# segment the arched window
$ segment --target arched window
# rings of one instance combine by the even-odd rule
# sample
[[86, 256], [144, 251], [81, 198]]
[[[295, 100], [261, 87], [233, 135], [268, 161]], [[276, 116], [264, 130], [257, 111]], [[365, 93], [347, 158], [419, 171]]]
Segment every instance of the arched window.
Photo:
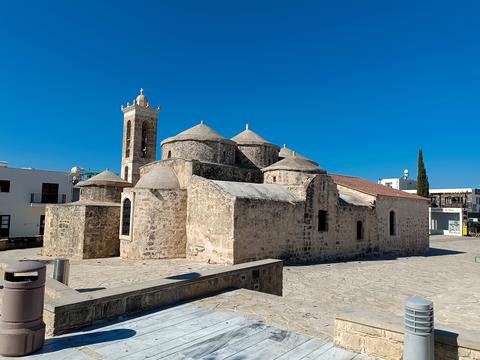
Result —
[[130, 230], [131, 212], [131, 202], [128, 198], [123, 201], [123, 208], [122, 225], [122, 229], [121, 234], [127, 236], [131, 235], [130, 234]]
[[148, 132], [148, 126], [147, 122], [143, 122], [142, 127], [142, 131], [141, 150], [141, 156], [144, 158], [148, 157], [147, 156], [147, 150], [148, 140], [147, 136]]
[[362, 221], [357, 221], [356, 232], [357, 241], [358, 240], [362, 240], [363, 238], [363, 225]]
[[396, 215], [394, 211], [392, 209], [389, 214], [389, 232], [390, 236], [395, 236], [396, 234]]
[[167, 156], [168, 159], [170, 159], [172, 155], [171, 151], [169, 149]]
[[129, 171], [129, 170], [128, 166], [125, 166], [124, 171], [124, 180], [127, 181], [128, 181]]
[[131, 123], [130, 119], [127, 123], [126, 130], [126, 140], [125, 153], [125, 157], [127, 157], [127, 159], [130, 155], [130, 149], [131, 131]]

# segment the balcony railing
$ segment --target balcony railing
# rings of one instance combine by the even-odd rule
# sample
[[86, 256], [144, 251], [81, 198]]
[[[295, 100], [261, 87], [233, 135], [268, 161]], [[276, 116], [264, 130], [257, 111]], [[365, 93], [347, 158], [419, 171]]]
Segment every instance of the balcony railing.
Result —
[[35, 193], [31, 193], [30, 199], [30, 203], [37, 204], [57, 204], [66, 203], [66, 194], [54, 194], [50, 195], [50, 194]]

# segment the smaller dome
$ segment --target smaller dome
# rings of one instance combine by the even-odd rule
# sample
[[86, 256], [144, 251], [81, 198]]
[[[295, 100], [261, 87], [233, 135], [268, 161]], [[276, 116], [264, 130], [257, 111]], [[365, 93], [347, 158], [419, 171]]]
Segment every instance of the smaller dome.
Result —
[[287, 158], [295, 156], [298, 158], [307, 159], [307, 158], [302, 155], [301, 155], [287, 147], [285, 143], [279, 152], [279, 156], [283, 158]]
[[141, 189], [146, 189], [167, 190], [180, 189], [180, 185], [177, 177], [175, 173], [171, 168], [167, 167], [159, 167], [152, 170], [140, 178], [135, 187]]
[[263, 172], [273, 171], [277, 170], [281, 170], [301, 172], [319, 174], [326, 174], [325, 170], [320, 168], [317, 164], [310, 160], [306, 159], [302, 157], [298, 157], [294, 154], [293, 156], [281, 160], [267, 167], [262, 169]]
[[163, 144], [178, 141], [186, 141], [190, 140], [195, 141], [213, 141], [222, 142], [233, 143], [232, 141], [225, 138], [218, 133], [214, 130], [206, 125], [201, 120], [201, 123], [193, 127], [182, 132], [175, 136], [163, 140], [161, 144]]
[[246, 129], [232, 138], [231, 140], [235, 141], [237, 144], [242, 145], [272, 145], [276, 147], [278, 147], [276, 145], [272, 144], [253, 131], [249, 129], [249, 124], [247, 124]]
[[109, 186], [128, 187], [132, 185], [116, 174], [108, 170], [105, 170], [99, 174], [94, 176], [87, 180], [79, 182], [76, 186], [100, 186], [98, 185]]
[[140, 89], [140, 93], [136, 98], [135, 103], [139, 106], [148, 107], [149, 105], [149, 104], [148, 100], [144, 94], [144, 92], [143, 88]]

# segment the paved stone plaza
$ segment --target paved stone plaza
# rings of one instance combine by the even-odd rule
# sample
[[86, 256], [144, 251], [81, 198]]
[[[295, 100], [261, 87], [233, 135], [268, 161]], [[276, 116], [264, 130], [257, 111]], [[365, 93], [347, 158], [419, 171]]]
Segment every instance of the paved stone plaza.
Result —
[[[198, 305], [242, 313], [251, 319], [262, 320], [279, 327], [322, 338], [331, 338], [334, 316], [343, 312], [360, 311], [365, 314], [378, 314], [402, 317], [405, 297], [412, 295], [424, 296], [434, 301], [436, 327], [461, 332], [480, 333], [480, 257], [480, 242], [480, 238], [463, 238], [435, 236], [431, 238], [431, 250], [428, 256], [296, 266], [285, 266], [284, 271], [284, 297], [279, 297], [258, 293], [253, 296], [251, 291], [240, 290], [196, 301]], [[99, 288], [110, 288], [176, 274], [187, 273], [213, 268], [219, 266], [182, 260], [148, 260], [134, 261], [114, 258], [72, 261], [71, 284], [73, 288], [92, 291]], [[38, 258], [39, 248], [0, 252], [0, 262], [24, 258]]]

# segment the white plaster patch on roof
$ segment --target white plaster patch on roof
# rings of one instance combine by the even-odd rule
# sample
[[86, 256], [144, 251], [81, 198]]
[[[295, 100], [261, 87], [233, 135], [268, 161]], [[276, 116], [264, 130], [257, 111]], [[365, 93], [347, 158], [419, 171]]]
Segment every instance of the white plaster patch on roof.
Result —
[[288, 189], [280, 185], [247, 183], [226, 181], [210, 180], [213, 183], [220, 187], [225, 192], [236, 197], [244, 198], [290, 202], [298, 200]]
[[350, 205], [361, 206], [372, 206], [372, 204], [370, 202], [363, 198], [355, 196], [352, 194], [346, 194], [340, 193], [339, 195], [340, 199], [341, 199]]
[[172, 189], [179, 189], [180, 187], [177, 177], [175, 173], [171, 168], [167, 167], [159, 167], [152, 170], [140, 178], [140, 179], [134, 188], [157, 189], [165, 189], [163, 190]]

